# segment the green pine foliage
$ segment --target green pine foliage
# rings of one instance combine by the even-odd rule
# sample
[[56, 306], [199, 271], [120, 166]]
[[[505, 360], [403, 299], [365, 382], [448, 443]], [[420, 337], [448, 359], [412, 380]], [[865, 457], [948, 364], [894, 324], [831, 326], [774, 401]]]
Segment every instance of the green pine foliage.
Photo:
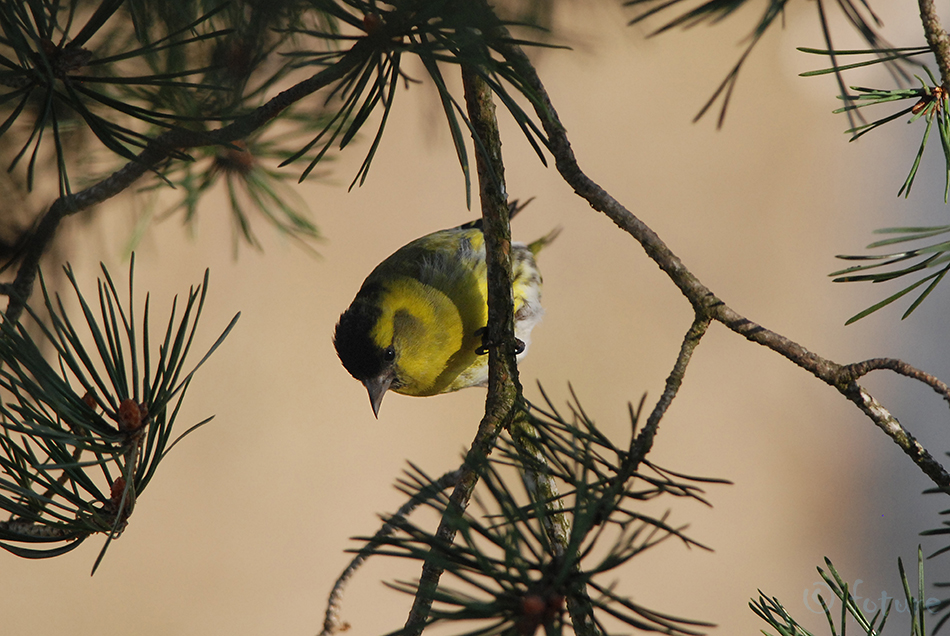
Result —
[[69, 269], [65, 272], [79, 302], [81, 321], [68, 317], [63, 301], [44, 286], [42, 311], [27, 308], [42, 336], [38, 342], [21, 322], [0, 321], [0, 386], [4, 401], [0, 406], [0, 508], [11, 516], [0, 524], [0, 547], [21, 557], [36, 558], [57, 556], [73, 549], [92, 534], [107, 534], [100, 561], [109, 542], [123, 531], [135, 505], [167, 453], [185, 435], [211, 419], [204, 420], [177, 434], [174, 429], [182, 401], [195, 371], [220, 344], [236, 322], [237, 315], [198, 363], [186, 362], [206, 298], [208, 278], [189, 291], [180, 315], [176, 298], [165, 329], [156, 340], [150, 325], [148, 296], [139, 317], [135, 309], [131, 266], [127, 299], [123, 299], [106, 269], [98, 287], [98, 301], [90, 306]]

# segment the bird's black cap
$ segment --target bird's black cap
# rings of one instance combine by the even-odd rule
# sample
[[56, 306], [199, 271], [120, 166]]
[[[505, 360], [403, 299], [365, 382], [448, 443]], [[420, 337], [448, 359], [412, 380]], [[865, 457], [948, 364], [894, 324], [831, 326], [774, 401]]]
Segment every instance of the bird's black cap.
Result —
[[379, 318], [380, 310], [368, 303], [357, 299], [341, 316], [336, 326], [333, 341], [338, 355], [343, 365], [352, 376], [361, 382], [379, 375], [385, 367], [384, 350], [375, 344], [370, 335], [372, 330]]

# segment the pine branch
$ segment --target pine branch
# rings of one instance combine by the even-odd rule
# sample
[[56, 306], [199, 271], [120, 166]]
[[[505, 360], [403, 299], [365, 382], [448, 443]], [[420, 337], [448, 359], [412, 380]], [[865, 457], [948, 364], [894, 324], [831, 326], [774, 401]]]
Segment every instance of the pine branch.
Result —
[[[399, 481], [398, 489], [453, 523], [457, 534], [452, 542], [402, 516], [386, 517], [398, 531], [359, 538], [373, 554], [425, 562], [436, 559], [443, 571], [424, 626], [450, 622], [463, 635], [535, 634], [542, 626], [547, 634], [562, 634], [570, 627], [574, 633], [605, 634], [604, 618], [612, 617], [639, 630], [678, 636], [696, 636], [711, 624], [649, 609], [616, 593], [612, 584], [603, 581], [640, 554], [670, 539], [678, 539], [684, 546], [708, 549], [684, 533], [686, 526], [670, 524], [667, 513], [657, 517], [631, 506], [663, 496], [683, 497], [707, 504], [697, 483], [718, 483], [722, 480], [692, 477], [665, 470], [648, 462], [618, 489], [615, 477], [630, 454], [613, 443], [585, 412], [575, 397], [566, 419], [548, 399], [549, 412], [537, 407], [526, 413], [533, 430], [502, 435], [492, 456], [477, 468], [480, 493], [471, 500], [478, 512], [449, 513], [454, 506], [439, 484], [415, 468]], [[540, 499], [530, 479], [541, 474], [563, 491], [552, 501]], [[419, 582], [398, 581], [386, 584], [399, 592], [418, 595]], [[565, 541], [550, 530], [561, 516], [570, 520]], [[508, 467], [523, 471], [521, 488], [514, 486]], [[640, 411], [630, 413], [633, 437]], [[570, 606], [585, 608], [581, 623]], [[526, 442], [535, 452], [525, 453]], [[565, 604], [572, 622], [564, 615]]]
[[[164, 336], [156, 342], [150, 327], [148, 298], [141, 311], [136, 311], [131, 263], [127, 299], [123, 299], [105, 267], [98, 286], [98, 303], [86, 301], [71, 269], [65, 272], [79, 302], [81, 318], [69, 317], [60, 298], [52, 296], [41, 280], [43, 308], [25, 307], [37, 325], [42, 339], [35, 339], [21, 322], [0, 321], [0, 384], [5, 398], [0, 406], [0, 509], [11, 517], [0, 525], [0, 548], [25, 558], [46, 558], [62, 555], [96, 532], [108, 535], [93, 568], [94, 572], [111, 542], [125, 529], [138, 497], [143, 493], [166, 455], [178, 441], [211, 420], [200, 421], [181, 434], [174, 435], [181, 405], [193, 376], [233, 328], [237, 315], [189, 372], [185, 368], [206, 298], [208, 275], [198, 288], [190, 288], [179, 318], [177, 298], [173, 303]], [[44, 355], [43, 349], [52, 349], [52, 356]]]
[[211, 131], [170, 130], [150, 141], [137, 157], [107, 178], [81, 191], [56, 199], [34, 228], [25, 243], [15, 279], [10, 283], [0, 287], [0, 292], [10, 296], [5, 315], [12, 320], [17, 320], [23, 311], [24, 303], [31, 294], [38, 270], [39, 260], [51, 242], [62, 220], [66, 217], [112, 198], [128, 188], [149, 171], [153, 171], [163, 161], [190, 148], [212, 145], [227, 145], [243, 139], [269, 122], [294, 103], [340, 79], [364, 60], [369, 50], [369, 45], [359, 40], [339, 61], [280, 93], [255, 110], [236, 119], [230, 124]]
[[[514, 322], [511, 279], [509, 209], [504, 180], [504, 170], [501, 158], [501, 144], [490, 87], [473, 69], [462, 67], [462, 75], [466, 105], [472, 128], [479, 182], [488, 269], [488, 320], [486, 341], [489, 359], [489, 374], [485, 413], [474, 441], [466, 456], [462, 471], [436, 535], [441, 542], [452, 543], [458, 528], [456, 521], [467, 507], [479, 477], [478, 470], [494, 447], [498, 435], [511, 424], [517, 412], [524, 408], [516, 361], [516, 344], [513, 333]], [[404, 636], [419, 636], [424, 629], [443, 569], [438, 560], [439, 555], [433, 552], [423, 565], [417, 592], [403, 631]]]
[[749, 340], [768, 347], [836, 389], [857, 406], [902, 449], [938, 487], [950, 489], [950, 473], [872, 396], [856, 382], [855, 370], [850, 366], [837, 363], [809, 351], [797, 343], [746, 318], [731, 308], [702, 283], [665, 244], [655, 232], [584, 173], [577, 162], [565, 129], [535, 69], [521, 49], [513, 45], [505, 45], [501, 52], [519, 73], [536, 97], [536, 112], [549, 139], [549, 144], [558, 171], [575, 192], [638, 241], [647, 254], [670, 278], [692, 305], [697, 316], [716, 321]]
[[[568, 555], [570, 547], [571, 525], [570, 517], [564, 510], [563, 501], [544, 453], [535, 445], [539, 435], [536, 427], [525, 412], [517, 418], [511, 428], [511, 437], [523, 459], [518, 466], [522, 471], [522, 478], [534, 502], [542, 506], [547, 513], [541, 520], [556, 559], [575, 558], [577, 553]], [[577, 585], [567, 597], [566, 603], [574, 633], [580, 636], [601, 636], [602, 632], [598, 628], [589, 596], [583, 586]], [[573, 572], [578, 572], [581, 564], [577, 559]]]

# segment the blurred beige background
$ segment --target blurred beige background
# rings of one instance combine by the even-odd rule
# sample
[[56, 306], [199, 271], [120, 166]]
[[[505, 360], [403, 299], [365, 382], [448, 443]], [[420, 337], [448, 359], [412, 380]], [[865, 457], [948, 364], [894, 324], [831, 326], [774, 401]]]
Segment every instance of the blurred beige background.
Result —
[[[211, 289], [200, 336], [207, 347], [237, 310], [243, 316], [226, 343], [198, 374], [181, 419], [182, 429], [213, 413], [215, 420], [174, 449], [94, 578], [88, 574], [103, 540], [96, 537], [65, 557], [33, 563], [0, 553], [1, 634], [316, 634], [330, 586], [349, 559], [350, 537], [375, 532], [378, 513], [394, 511], [404, 499], [391, 485], [410, 459], [434, 476], [456, 466], [481, 417], [482, 389], [426, 399], [389, 395], [375, 421], [364, 390], [341, 367], [330, 342], [334, 323], [375, 263], [412, 238], [471, 219], [455, 157], [430, 88], [403, 90], [366, 186], [346, 192], [367, 147], [365, 138], [332, 166], [336, 184], [308, 183], [300, 188], [325, 236], [318, 260], [260, 226], [265, 253], [244, 250], [232, 260], [229, 222], [222, 210], [206, 209], [193, 239], [172, 219], [155, 227], [137, 251], [137, 289], [151, 291], [156, 319], [211, 267]], [[848, 145], [832, 79], [796, 77], [825, 63], [793, 48], [823, 45], [811, 2], [787, 14], [786, 29], [767, 36], [742, 73], [724, 130], [715, 131], [715, 114], [694, 125], [691, 119], [735, 62], [758, 8], [720, 26], [644, 39], [645, 29], [621, 27], [629, 13], [580, 3], [562, 6], [557, 18], [575, 51], [543, 51], [536, 61], [586, 172], [654, 228], [695, 273], [737, 311], [839, 362], [894, 355], [948, 378], [943, 299], [935, 297], [904, 323], [892, 309], [845, 329], [844, 319], [895, 289], [832, 285], [826, 275], [841, 266], [833, 254], [860, 252], [877, 226], [944, 222], [940, 157], [932, 153], [909, 202], [895, 197], [915, 151], [916, 138], [899, 124]], [[670, 501], [673, 523], [688, 523], [693, 537], [716, 550], [709, 553], [667, 542], [623, 569], [617, 586], [650, 609], [716, 622], [718, 634], [753, 634], [765, 626], [746, 606], [759, 587], [820, 633], [827, 629], [811, 594], [825, 591], [814, 568], [828, 555], [870, 603], [901, 594], [895, 560], [913, 563], [920, 530], [937, 525], [940, 503], [916, 495], [929, 484], [889, 440], [834, 391], [784, 360], [716, 325], [698, 349], [682, 390], [660, 428], [652, 459], [667, 468], [736, 482], [707, 489], [713, 509], [684, 501]], [[537, 200], [514, 222], [514, 237], [530, 240], [561, 224], [564, 233], [542, 256], [547, 314], [520, 372], [529, 398], [538, 400], [537, 381], [561, 404], [570, 381], [590, 414], [621, 444], [629, 438], [626, 403], [657, 398], [691, 318], [690, 306], [635, 243], [575, 196], [553, 170], [542, 167], [510, 121], [505, 121], [505, 154], [510, 195]], [[342, 613], [356, 635], [381, 634], [402, 626], [409, 600], [379, 582], [416, 577], [415, 570], [379, 560], [368, 564], [349, 587]], [[130, 230], [128, 200], [103, 210], [96, 225], [81, 229], [72, 263], [91, 294], [100, 259], [124, 280], [121, 248]], [[944, 451], [947, 413], [933, 393], [884, 375], [866, 383], [938, 455]], [[907, 45], [922, 40], [914, 3], [876, 3], [894, 44]], [[850, 77], [852, 83], [887, 80], [870, 72]], [[856, 44], [837, 19], [839, 45]]]

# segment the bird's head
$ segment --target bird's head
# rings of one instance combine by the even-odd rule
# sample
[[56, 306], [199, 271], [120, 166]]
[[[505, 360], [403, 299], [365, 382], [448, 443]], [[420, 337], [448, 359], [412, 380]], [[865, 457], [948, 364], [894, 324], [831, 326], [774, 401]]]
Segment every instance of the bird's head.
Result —
[[396, 351], [392, 342], [378, 342], [374, 336], [378, 324], [384, 317], [380, 308], [370, 303], [357, 299], [341, 316], [334, 333], [334, 346], [343, 365], [349, 373], [367, 388], [374, 414], [377, 418], [383, 397], [390, 388], [398, 388], [401, 383], [397, 380]]
[[454, 375], [445, 371], [450, 359], [463, 366], [469, 365], [475, 353], [461, 355], [459, 350], [463, 342], [463, 327], [458, 308], [445, 294], [412, 278], [396, 277], [384, 284], [366, 283], [351, 305], [341, 316], [335, 330], [334, 343], [340, 360], [349, 373], [366, 387], [376, 416], [387, 389], [414, 396], [432, 395], [443, 392]]

